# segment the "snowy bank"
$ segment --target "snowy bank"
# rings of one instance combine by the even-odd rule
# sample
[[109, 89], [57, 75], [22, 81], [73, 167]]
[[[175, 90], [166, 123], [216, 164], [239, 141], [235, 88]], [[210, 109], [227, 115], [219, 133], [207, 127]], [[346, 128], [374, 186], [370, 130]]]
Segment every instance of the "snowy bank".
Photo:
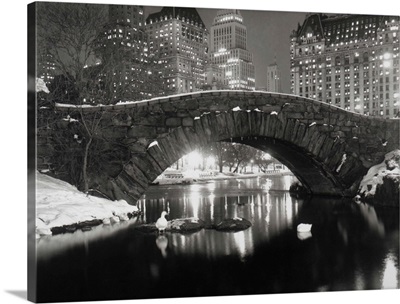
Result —
[[[359, 193], [362, 197], [376, 201], [380, 201], [381, 204], [388, 205], [399, 205], [399, 199], [398, 192], [399, 194], [400, 171], [400, 150], [395, 150], [386, 154], [383, 162], [370, 168], [360, 183]], [[385, 201], [390, 200], [389, 203]]]
[[68, 225], [72, 225], [84, 222], [96, 220], [100, 220], [105, 223], [128, 220], [128, 214], [132, 214], [138, 212], [138, 208], [128, 204], [125, 200], [113, 201], [101, 198], [89, 196], [77, 190], [77, 188], [65, 182], [37, 172], [36, 177], [36, 233], [37, 237], [41, 235], [52, 235], [51, 229]]

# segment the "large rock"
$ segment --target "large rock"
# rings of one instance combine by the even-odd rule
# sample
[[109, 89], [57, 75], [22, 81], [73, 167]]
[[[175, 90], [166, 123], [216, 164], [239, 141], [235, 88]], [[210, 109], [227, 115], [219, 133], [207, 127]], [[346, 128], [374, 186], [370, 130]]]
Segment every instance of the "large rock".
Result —
[[[126, 215], [122, 214], [118, 216], [115, 216], [109, 219], [110, 218], [102, 219], [95, 219], [76, 223], [68, 225], [58, 226], [54, 227], [50, 229], [52, 235], [54, 235], [66, 233], [73, 233], [78, 230], [86, 231], [90, 231], [93, 227], [98, 226], [102, 224], [107, 224], [116, 223], [111, 220], [113, 218], [120, 220], [121, 217], [125, 221], [127, 221], [132, 218], [137, 216], [141, 212], [139, 211], [137, 212], [129, 213]], [[38, 234], [42, 234], [44, 233], [40, 233]]]
[[[165, 231], [174, 232], [185, 233], [196, 232], [204, 228], [205, 227], [205, 223], [201, 220], [197, 218], [192, 217], [190, 218], [184, 218], [176, 219], [169, 221], [168, 220], [168, 225]], [[158, 231], [157, 226], [156, 228], [155, 223], [152, 223], [148, 224], [142, 224], [135, 227], [135, 229], [145, 233], [150, 233]]]
[[[190, 233], [199, 231], [205, 228], [208, 229], [214, 229], [218, 231], [231, 232], [241, 231], [249, 228], [252, 224], [247, 220], [243, 218], [235, 217], [237, 218], [226, 219], [215, 225], [206, 224], [203, 220], [196, 218], [184, 218], [176, 219], [168, 221], [168, 225], [165, 231], [171, 232], [186, 233]], [[142, 224], [135, 227], [135, 229], [145, 233], [152, 233], [158, 231], [154, 223], [149, 224]]]
[[166, 230], [169, 230], [173, 232], [195, 232], [200, 230], [204, 228], [205, 226], [204, 222], [197, 218], [192, 218], [194, 217], [190, 218], [175, 219], [168, 222], [168, 225]]
[[226, 219], [221, 222], [215, 226], [216, 231], [232, 232], [245, 230], [252, 226], [251, 222], [243, 218], [236, 217], [231, 219]]
[[399, 207], [399, 198], [400, 176], [400, 150], [395, 150], [385, 155], [384, 161], [380, 164], [371, 167], [361, 182], [359, 190], [359, 194], [362, 200], [376, 205], [393, 206]]

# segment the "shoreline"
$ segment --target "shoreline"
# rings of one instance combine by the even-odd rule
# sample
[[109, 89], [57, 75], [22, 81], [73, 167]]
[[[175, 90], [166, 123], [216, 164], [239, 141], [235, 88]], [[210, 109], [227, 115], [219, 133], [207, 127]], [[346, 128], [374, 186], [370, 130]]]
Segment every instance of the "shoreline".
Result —
[[[227, 175], [226, 173], [218, 173], [218, 175], [214, 176], [203, 177], [193, 178], [193, 182], [187, 184], [193, 184], [211, 181], [220, 180], [241, 179], [246, 179], [262, 177], [274, 177], [291, 176], [295, 177], [295, 176], [292, 172], [288, 171], [283, 171], [285, 172], [275, 172], [271, 174], [267, 173], [258, 173], [246, 174], [232, 173]], [[163, 185], [180, 185], [185, 183], [181, 183], [177, 182], [175, 183], [165, 183], [159, 184], [153, 183], [149, 184], [152, 186]]]
[[[111, 226], [116, 223], [123, 222], [128, 222], [135, 219], [141, 213], [137, 206], [129, 205], [125, 200], [113, 201], [103, 198], [87, 195], [68, 183], [54, 178], [42, 173], [37, 172], [36, 177], [36, 185], [37, 191], [35, 220], [36, 218], [36, 230], [35, 228], [36, 239], [46, 236], [53, 236], [66, 233], [73, 233], [78, 230], [83, 231], [89, 231], [100, 225]], [[193, 184], [211, 182], [217, 180], [247, 179], [261, 177], [268, 177], [288, 175], [294, 175], [290, 172], [282, 172], [284, 173], [264, 174], [266, 173], [221, 175], [204, 177], [198, 178]], [[150, 186], [164, 186], [162, 184]]]
[[138, 206], [130, 205], [124, 200], [113, 201], [103, 198], [87, 195], [68, 183], [38, 172], [36, 174], [36, 196], [35, 229], [36, 239], [46, 236], [59, 234], [65, 232], [73, 232], [77, 230], [90, 230], [94, 227], [102, 224], [107, 225], [130, 220], [140, 213]]

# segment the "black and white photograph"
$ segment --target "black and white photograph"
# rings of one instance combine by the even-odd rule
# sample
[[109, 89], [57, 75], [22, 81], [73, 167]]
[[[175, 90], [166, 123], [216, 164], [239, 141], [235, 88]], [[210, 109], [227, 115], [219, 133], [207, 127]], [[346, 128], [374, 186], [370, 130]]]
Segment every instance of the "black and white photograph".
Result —
[[76, 2], [40, 1], [25, 4], [27, 40], [27, 135], [27, 188], [26, 265], [26, 293], [5, 287], [9, 294], [37, 303], [133, 300], [246, 301], [281, 301], [279, 296], [315, 294], [322, 295], [319, 302], [338, 293], [375, 292], [376, 299], [400, 288], [399, 244], [400, 134], [400, 10], [375, 11], [369, 7], [315, 7], [309, 4], [278, 9], [271, 4], [254, 7], [235, 2], [164, 1], [155, 3], [144, 1]]

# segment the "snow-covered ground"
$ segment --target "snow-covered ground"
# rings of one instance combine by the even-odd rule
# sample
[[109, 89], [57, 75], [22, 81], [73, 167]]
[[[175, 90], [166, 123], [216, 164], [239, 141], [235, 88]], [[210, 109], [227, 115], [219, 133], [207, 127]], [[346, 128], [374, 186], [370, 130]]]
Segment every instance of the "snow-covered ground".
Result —
[[107, 223], [114, 221], [127, 220], [127, 214], [137, 212], [139, 208], [128, 204], [125, 200], [113, 201], [87, 195], [77, 190], [77, 188], [65, 182], [37, 172], [36, 177], [36, 236], [47, 235], [51, 234], [51, 228], [99, 219]]

